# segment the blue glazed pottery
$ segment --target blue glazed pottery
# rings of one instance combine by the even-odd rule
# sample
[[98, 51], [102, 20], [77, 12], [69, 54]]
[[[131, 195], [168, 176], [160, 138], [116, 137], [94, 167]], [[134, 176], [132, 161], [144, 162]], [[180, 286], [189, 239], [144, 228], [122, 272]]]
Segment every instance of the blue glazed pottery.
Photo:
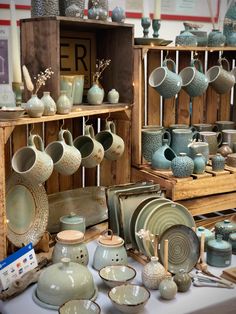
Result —
[[194, 167], [194, 163], [192, 159], [185, 154], [187, 153], [180, 153], [179, 156], [176, 157], [172, 160], [171, 165], [171, 169], [173, 173], [174, 176], [177, 177], [181, 178], [182, 177], [189, 177], [193, 172]]
[[214, 29], [209, 33], [208, 38], [208, 46], [211, 47], [222, 47], [224, 46], [226, 41], [226, 37], [223, 33], [218, 30], [220, 29]]
[[207, 264], [217, 267], [226, 267], [230, 265], [231, 264], [232, 252], [232, 247], [231, 243], [228, 242], [223, 240], [221, 234], [217, 234], [219, 235], [216, 235], [216, 239], [210, 240], [207, 244]]
[[230, 221], [231, 220], [223, 220], [225, 221], [221, 221], [215, 224], [215, 231], [216, 235], [219, 234], [221, 234], [223, 236], [223, 240], [224, 240], [228, 241], [230, 233], [236, 232], [236, 225], [235, 223]]
[[197, 37], [190, 32], [188, 31], [184, 31], [180, 33], [180, 34], [176, 36], [175, 43], [176, 46], [190, 46], [194, 47], [197, 46]]
[[222, 171], [224, 170], [225, 162], [225, 158], [219, 153], [216, 154], [216, 155], [212, 157], [212, 170], [215, 171]]
[[152, 164], [152, 168], [157, 169], [170, 169], [171, 163], [171, 162], [176, 156], [175, 152], [171, 149], [167, 143], [168, 143], [168, 141], [167, 139], [163, 139], [163, 146], [162, 146], [157, 150], [153, 153], [151, 164]]
[[178, 156], [179, 153], [186, 153], [188, 156], [189, 154], [189, 147], [191, 144], [193, 140], [198, 133], [199, 132], [192, 132], [192, 130], [190, 129], [174, 129], [173, 131], [172, 129], [171, 143], [171, 147], [175, 152]]
[[236, 254], [236, 232], [232, 233], [229, 235], [229, 242], [230, 242], [232, 246], [232, 250], [233, 254]]
[[193, 160], [194, 164], [194, 168], [193, 173], [197, 174], [201, 174], [204, 173], [206, 164], [205, 163], [205, 158], [201, 155], [203, 154], [200, 153], [196, 154], [196, 155]]
[[125, 14], [125, 10], [121, 7], [116, 6], [112, 11], [112, 13], [111, 18], [113, 22], [124, 22], [126, 16]]
[[206, 252], [206, 249], [208, 241], [215, 239], [215, 234], [208, 229], [202, 226], [199, 226], [196, 231], [197, 236], [200, 242], [201, 240], [201, 234], [204, 233], [205, 235], [205, 242], [204, 249]]
[[236, 18], [236, 1], [234, 0], [228, 9], [225, 15], [223, 28], [223, 32], [226, 37], [226, 44], [229, 45], [229, 43], [228, 41], [231, 34], [235, 32]]

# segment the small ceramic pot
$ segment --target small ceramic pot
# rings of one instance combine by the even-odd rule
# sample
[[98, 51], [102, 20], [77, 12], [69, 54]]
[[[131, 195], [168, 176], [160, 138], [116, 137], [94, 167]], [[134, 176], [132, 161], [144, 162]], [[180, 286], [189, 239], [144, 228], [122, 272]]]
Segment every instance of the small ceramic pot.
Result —
[[109, 91], [107, 96], [108, 100], [109, 103], [113, 104], [118, 103], [119, 99], [119, 95], [118, 91], [117, 91], [114, 89], [113, 89]]
[[219, 153], [216, 154], [216, 155], [212, 157], [212, 170], [215, 171], [222, 171], [224, 170], [225, 162], [225, 158]]
[[178, 289], [176, 284], [171, 276], [167, 276], [166, 278], [162, 280], [159, 286], [160, 295], [163, 299], [170, 300], [175, 298]]
[[210, 240], [207, 244], [207, 264], [217, 267], [226, 267], [230, 265], [231, 264], [232, 252], [232, 246], [229, 242], [222, 240], [222, 235], [217, 233], [216, 238], [217, 239]]
[[181, 178], [182, 177], [189, 177], [193, 172], [194, 167], [194, 163], [192, 159], [185, 154], [187, 153], [180, 153], [179, 156], [176, 157], [172, 160], [171, 165], [171, 169], [173, 173], [174, 176], [177, 177]]
[[183, 31], [178, 35], [176, 37], [175, 42], [176, 46], [189, 46], [193, 47], [197, 46], [197, 37], [188, 31], [186, 30], [184, 31]]
[[125, 14], [125, 10], [121, 7], [116, 6], [112, 11], [112, 13], [111, 18], [113, 22], [119, 22], [117, 23], [124, 22], [126, 16]]
[[226, 37], [223, 33], [218, 30], [220, 29], [214, 29], [209, 33], [208, 38], [208, 46], [211, 47], [222, 47], [224, 46], [226, 41]]
[[196, 154], [196, 155], [193, 160], [194, 164], [194, 168], [193, 173], [197, 174], [201, 174], [204, 173], [206, 165], [205, 162], [205, 158], [201, 155], [203, 154], [200, 153]]
[[61, 231], [66, 230], [75, 230], [85, 233], [86, 229], [86, 227], [85, 218], [81, 216], [77, 215], [73, 212], [72, 212], [68, 215], [67, 215], [60, 217], [60, 229]]
[[57, 113], [60, 114], [69, 114], [71, 111], [72, 107], [72, 103], [71, 99], [67, 96], [67, 92], [64, 90], [63, 89], [60, 93], [60, 95], [56, 103], [57, 107]]
[[173, 279], [177, 286], [178, 290], [178, 292], [184, 292], [188, 291], [191, 285], [192, 281], [190, 276], [184, 269], [180, 269], [174, 276]]
[[199, 153], [201, 153], [205, 160], [206, 165], [209, 159], [209, 144], [206, 142], [197, 142], [193, 141], [189, 146], [189, 156], [193, 159]]
[[165, 278], [166, 273], [165, 269], [162, 265], [158, 260], [158, 257], [151, 256], [151, 261], [144, 266], [142, 272], [142, 281], [145, 287], [149, 289], [158, 289], [161, 281]]
[[204, 233], [205, 235], [204, 251], [206, 251], [206, 249], [208, 241], [215, 239], [215, 234], [206, 228], [202, 227], [204, 226], [199, 226], [196, 231], [196, 232], [197, 235], [200, 243], [201, 239], [201, 234]]
[[42, 101], [44, 105], [44, 109], [43, 116], [48, 116], [55, 115], [57, 108], [56, 109], [56, 104], [52, 97], [51, 98], [50, 92], [43, 92], [43, 97], [41, 98], [41, 102]]
[[88, 91], [87, 96], [88, 104], [95, 105], [97, 105], [102, 104], [104, 97], [104, 89], [100, 87], [99, 86], [98, 84], [94, 83], [90, 89]]
[[216, 235], [221, 234], [223, 236], [223, 240], [224, 240], [228, 241], [230, 233], [236, 232], [236, 225], [235, 223], [230, 221], [231, 220], [223, 220], [225, 221], [221, 221], [215, 224], [215, 233]]
[[219, 153], [224, 157], [227, 157], [228, 155], [233, 153], [233, 152], [229, 145], [228, 146], [228, 142], [223, 142], [221, 146], [217, 151]]

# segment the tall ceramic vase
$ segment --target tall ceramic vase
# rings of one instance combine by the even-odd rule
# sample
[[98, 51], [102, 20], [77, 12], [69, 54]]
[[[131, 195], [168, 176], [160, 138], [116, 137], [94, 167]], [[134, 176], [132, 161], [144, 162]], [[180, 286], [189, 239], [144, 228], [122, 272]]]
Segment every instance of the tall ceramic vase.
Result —
[[232, 1], [232, 2], [225, 15], [224, 21], [223, 32], [226, 37], [226, 44], [229, 45], [230, 41], [229, 39], [235, 31], [236, 19], [236, 0]]

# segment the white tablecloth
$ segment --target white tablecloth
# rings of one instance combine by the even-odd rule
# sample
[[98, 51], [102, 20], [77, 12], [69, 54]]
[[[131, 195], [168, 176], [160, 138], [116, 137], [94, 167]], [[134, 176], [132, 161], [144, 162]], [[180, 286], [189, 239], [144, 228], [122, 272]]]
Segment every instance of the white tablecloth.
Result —
[[[191, 286], [190, 290], [185, 293], [177, 293], [175, 299], [168, 301], [161, 299], [158, 290], [151, 291], [151, 297], [145, 307], [144, 314], [183, 314], [187, 313], [202, 314], [218, 314], [236, 314], [236, 289], [215, 288], [207, 287], [197, 287]], [[25, 292], [11, 300], [4, 302], [0, 301], [0, 314], [53, 314], [58, 313], [55, 311], [44, 309], [35, 304], [32, 298], [32, 293], [36, 286], [35, 284], [26, 290]], [[91, 268], [92, 263], [92, 259], [96, 246], [96, 242], [87, 243], [90, 258], [89, 267], [92, 273], [99, 292], [96, 301], [100, 306], [102, 310], [102, 314], [118, 314], [119, 312], [115, 310], [107, 295], [109, 288], [107, 288], [95, 270]], [[133, 283], [142, 284], [141, 279], [141, 275], [142, 265], [130, 258], [129, 259], [129, 264], [135, 268], [137, 272], [137, 275]], [[222, 272], [222, 268], [218, 268], [208, 267], [212, 272], [219, 275]], [[236, 266], [236, 257], [234, 254], [231, 266]]]

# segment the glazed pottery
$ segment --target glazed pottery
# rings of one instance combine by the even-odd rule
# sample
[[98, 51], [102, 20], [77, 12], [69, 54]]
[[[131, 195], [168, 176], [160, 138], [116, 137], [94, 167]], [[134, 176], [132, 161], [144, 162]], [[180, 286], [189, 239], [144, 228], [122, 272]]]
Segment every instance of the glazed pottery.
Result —
[[85, 128], [84, 135], [81, 135], [77, 137], [74, 141], [74, 146], [80, 151], [82, 158], [81, 165], [85, 167], [86, 168], [91, 168], [95, 167], [102, 162], [102, 161], [104, 157], [104, 149], [101, 143], [100, 143], [95, 139], [94, 130], [92, 125], [86, 125]]
[[172, 131], [171, 142], [171, 147], [178, 156], [180, 152], [181, 153], [186, 153], [188, 156], [189, 152], [189, 146], [192, 142], [195, 137], [197, 136], [198, 132], [192, 132], [192, 130], [190, 129], [175, 129]]
[[42, 116], [44, 111], [44, 103], [36, 96], [38, 95], [33, 94], [29, 100], [27, 101], [25, 109], [29, 115], [29, 116], [33, 118], [37, 118]]
[[234, 32], [233, 32], [228, 36], [227, 41], [227, 46], [236, 47], [236, 25], [234, 28]]
[[234, 121], [230, 121], [226, 120], [227, 121], [216, 121], [215, 123], [215, 127], [214, 125], [213, 131], [220, 132], [222, 132], [222, 130], [232, 129], [230, 130], [234, 129], [235, 125], [235, 122]]
[[83, 314], [99, 314], [101, 313], [101, 309], [99, 305], [95, 302], [90, 300], [70, 300], [65, 303], [59, 308], [59, 314], [78, 314], [76, 313]]
[[102, 104], [104, 97], [104, 89], [100, 87], [99, 86], [98, 84], [94, 83], [90, 89], [88, 91], [87, 96], [88, 104], [95, 105], [97, 105]]
[[227, 142], [231, 149], [233, 149], [233, 143], [236, 142], [236, 130], [234, 129], [223, 129], [222, 132], [222, 140], [223, 142]]
[[171, 163], [171, 162], [176, 156], [175, 152], [171, 149], [167, 143], [168, 143], [168, 141], [167, 139], [163, 139], [163, 144], [160, 148], [156, 150], [152, 156], [151, 164], [153, 169], [170, 169]]
[[126, 265], [109, 265], [104, 267], [99, 271], [99, 275], [103, 281], [108, 287], [112, 288], [121, 285], [126, 284], [132, 281], [136, 275], [136, 273], [135, 269], [130, 266]]
[[207, 45], [208, 38], [207, 33], [206, 31], [202, 31], [194, 29], [190, 29], [189, 32], [196, 36], [197, 40], [197, 46], [204, 47], [208, 46]]
[[89, 299], [93, 300], [96, 299], [97, 293], [97, 287], [96, 287], [91, 273], [86, 266], [77, 263], [71, 262], [69, 258], [63, 258], [61, 262], [51, 265], [44, 270], [40, 275], [38, 281], [37, 287], [33, 294], [33, 298], [36, 303], [41, 306], [48, 309], [53, 309], [57, 310], [61, 305], [68, 301], [72, 299]]
[[189, 46], [193, 47], [197, 46], [197, 37], [193, 34], [186, 30], [185, 31], [181, 31], [181, 33], [180, 34], [176, 36], [175, 43], [176, 46]]
[[124, 240], [120, 237], [112, 234], [114, 233], [109, 229], [99, 237], [98, 242], [98, 244], [95, 251], [93, 259], [93, 267], [97, 270], [99, 270], [104, 267], [110, 265], [114, 265], [119, 264], [126, 265], [128, 264], [127, 253], [124, 246]]
[[192, 282], [190, 275], [183, 269], [180, 269], [179, 272], [174, 275], [173, 279], [177, 286], [178, 290], [178, 292], [185, 292], [189, 290]]
[[76, 148], [75, 147], [74, 148], [72, 135], [69, 130], [65, 130], [61, 129], [58, 136], [58, 141], [51, 142], [46, 148], [46, 153], [52, 158], [54, 166], [54, 169], [61, 174], [66, 175], [71, 175], [75, 173], [79, 168], [81, 163], [81, 155], [80, 151]]
[[206, 252], [207, 242], [213, 239], [215, 239], [215, 234], [208, 229], [202, 226], [200, 226], [196, 229], [196, 233], [198, 237], [200, 243], [201, 239], [202, 232], [203, 233], [205, 234], [205, 238], [204, 249]]
[[83, 18], [84, 17], [85, 1], [86, 0], [66, 0], [65, 3], [66, 3], [65, 8], [65, 14], [66, 16], [70, 16], [79, 18]]
[[74, 105], [78, 105], [82, 103], [83, 99], [84, 83], [84, 75], [75, 75], [73, 81], [73, 103]]
[[[149, 77], [149, 85], [155, 89], [162, 97], [167, 99], [173, 97], [180, 91], [182, 84], [182, 80], [178, 74], [176, 72], [176, 67], [175, 62], [171, 59], [165, 59], [163, 63], [163, 66], [157, 68], [152, 71]], [[168, 68], [169, 63], [171, 65], [171, 69]]]
[[57, 0], [46, 1], [44, 0], [32, 0], [31, 3], [31, 17], [46, 16], [58, 16], [59, 14], [59, 5]]
[[162, 298], [166, 300], [171, 300], [175, 298], [178, 289], [176, 284], [171, 276], [166, 276], [166, 278], [162, 280], [159, 286], [160, 295], [161, 297]]
[[81, 232], [77, 230], [66, 230], [59, 232], [56, 237], [56, 242], [52, 255], [52, 259], [53, 263], [57, 263], [60, 262], [63, 257], [67, 257], [70, 258], [71, 262], [73, 262], [81, 264], [86, 266], [87, 265], [89, 260], [89, 256], [87, 248], [85, 244], [83, 243], [84, 239], [84, 233]]
[[201, 131], [203, 132], [199, 132], [199, 137], [200, 141], [202, 141], [208, 143], [209, 151], [209, 155], [214, 155], [216, 154], [222, 140], [222, 135], [220, 132], [206, 131]]
[[56, 103], [57, 109], [57, 113], [60, 114], [69, 114], [71, 112], [72, 106], [72, 100], [67, 96], [67, 92], [64, 90], [62, 90], [61, 89], [59, 98], [58, 98]]
[[236, 153], [232, 153], [232, 154], [227, 155], [227, 165], [231, 167], [236, 167]]
[[174, 176], [177, 177], [181, 178], [182, 177], [186, 177], [190, 176], [193, 172], [194, 167], [194, 163], [192, 159], [185, 154], [187, 153], [180, 153], [179, 156], [176, 157], [172, 160], [171, 165], [171, 169], [173, 173]]
[[25, 111], [26, 110], [21, 107], [4, 107], [5, 103], [2, 107], [0, 102], [0, 121], [12, 120], [16, 120], [24, 115]]
[[220, 234], [216, 234], [216, 239], [210, 240], [207, 244], [207, 258], [206, 260], [209, 265], [217, 267], [226, 267], [230, 266], [231, 262], [232, 254], [232, 244], [222, 239], [224, 237]]
[[215, 171], [222, 171], [224, 170], [225, 162], [225, 158], [219, 153], [216, 154], [216, 155], [212, 157], [212, 170]]
[[208, 123], [197, 123], [199, 124], [194, 124], [192, 125], [198, 132], [203, 131], [212, 131], [213, 125]]
[[67, 215], [60, 217], [60, 229], [61, 231], [66, 230], [75, 230], [85, 233], [86, 229], [86, 227], [85, 218], [82, 216], [80, 216], [73, 212], [72, 212], [68, 215]]
[[[109, 12], [108, 11], [108, 0], [100, 0], [96, 2], [95, 1], [89, 0], [88, 3], [88, 8], [89, 10], [92, 9], [96, 11], [97, 17], [94, 18], [96, 19], [103, 20], [103, 21], [107, 20]], [[93, 15], [89, 17], [92, 18], [93, 18]], [[95, 4], [93, 3], [95, 2]]]
[[44, 109], [43, 116], [48, 116], [55, 115], [57, 108], [56, 109], [56, 104], [52, 97], [50, 96], [50, 92], [43, 92], [43, 97], [41, 98], [41, 102], [42, 101], [44, 105]]
[[[16, 151], [13, 157], [11, 162], [13, 170], [21, 176], [27, 180], [32, 182], [35, 184], [39, 184], [45, 182], [49, 178], [52, 173], [53, 169], [53, 161], [49, 155], [45, 152], [43, 143], [42, 139], [39, 135], [35, 134], [30, 134], [28, 141], [28, 146], [23, 147]], [[39, 148], [36, 146], [35, 141], [37, 141]]]
[[165, 278], [166, 274], [165, 268], [162, 265], [159, 261], [158, 257], [152, 256], [151, 259], [151, 261], [149, 262], [143, 267], [142, 272], [142, 281], [144, 286], [149, 289], [158, 289], [161, 281]]
[[216, 235], [221, 234], [223, 236], [223, 240], [228, 240], [230, 232], [231, 233], [236, 232], [236, 223], [232, 222], [229, 220], [225, 220], [223, 221], [217, 222], [215, 225], [215, 233]]
[[229, 240], [228, 238], [229, 244], [230, 242], [232, 246], [232, 250], [233, 254], [236, 254], [236, 232], [231, 233], [229, 235]]
[[236, 16], [236, 0], [232, 1], [230, 6], [227, 11], [225, 15], [223, 28], [223, 32], [226, 37], [226, 44], [229, 45], [229, 38], [231, 35], [231, 34], [235, 32]]
[[107, 96], [109, 104], [110, 103], [115, 104], [119, 102], [119, 95], [118, 91], [117, 91], [114, 89], [113, 89], [109, 91]]
[[112, 11], [112, 13], [111, 18], [113, 22], [124, 22], [126, 16], [125, 11], [122, 7], [120, 7], [116, 6]]
[[199, 142], [193, 141], [193, 142], [189, 144], [189, 156], [193, 159], [199, 153], [201, 153], [205, 160], [205, 163], [207, 163], [209, 159], [209, 144], [206, 142]]
[[206, 164], [205, 162], [205, 158], [203, 157], [201, 153], [197, 153], [194, 158], [193, 160], [194, 164], [194, 168], [193, 173], [197, 174], [201, 174], [204, 173]]
[[108, 296], [112, 302], [113, 306], [117, 309], [123, 313], [135, 313], [142, 312], [144, 308], [145, 304], [146, 304], [150, 297], [150, 293], [145, 287], [137, 285], [127, 284], [125, 285], [121, 285], [113, 288], [108, 292]]
[[125, 146], [124, 142], [122, 138], [116, 134], [116, 127], [113, 121], [106, 121], [105, 130], [100, 131], [95, 137], [96, 140], [100, 143], [101, 143], [104, 149], [104, 157], [109, 160], [114, 160], [112, 161], [119, 159], [123, 154], [125, 147]]
[[223, 142], [220, 148], [218, 148], [217, 153], [220, 153], [223, 157], [227, 157], [230, 153], [231, 155], [233, 151], [232, 150], [228, 144], [228, 142]]
[[225, 44], [226, 40], [226, 36], [218, 29], [213, 29], [208, 35], [208, 46], [211, 47], [223, 47]]

